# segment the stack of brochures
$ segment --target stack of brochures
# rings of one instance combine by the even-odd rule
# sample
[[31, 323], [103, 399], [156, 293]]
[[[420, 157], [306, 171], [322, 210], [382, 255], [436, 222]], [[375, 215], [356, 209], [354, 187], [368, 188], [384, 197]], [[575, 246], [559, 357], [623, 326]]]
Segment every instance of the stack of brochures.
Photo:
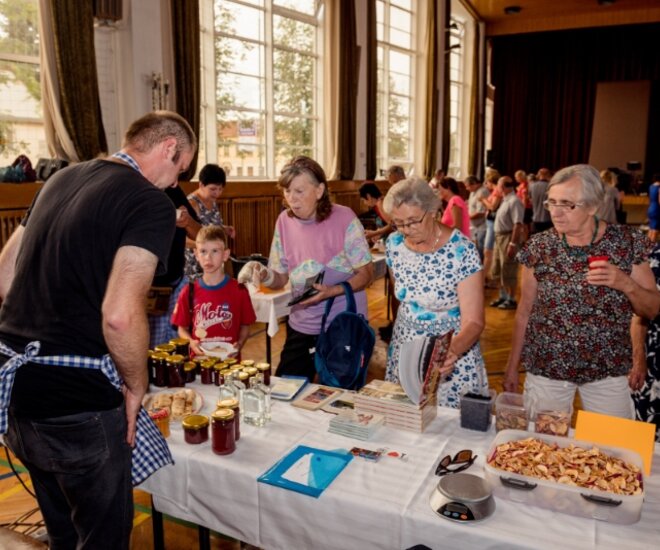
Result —
[[355, 411], [347, 410], [340, 413], [329, 421], [329, 432], [338, 434], [361, 440], [367, 440], [371, 438], [374, 433], [385, 421], [385, 416], [381, 414], [366, 412], [368, 413], [360, 413]]
[[385, 416], [385, 425], [396, 428], [417, 432], [422, 432], [437, 415], [437, 400], [434, 394], [420, 405], [413, 403], [399, 384], [378, 380], [373, 380], [359, 391], [355, 397], [355, 411], [364, 414], [376, 414]]

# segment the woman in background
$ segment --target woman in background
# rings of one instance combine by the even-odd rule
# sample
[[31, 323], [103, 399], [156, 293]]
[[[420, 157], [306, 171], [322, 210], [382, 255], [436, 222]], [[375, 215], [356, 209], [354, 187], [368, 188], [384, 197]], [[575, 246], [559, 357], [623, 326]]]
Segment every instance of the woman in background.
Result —
[[[224, 170], [216, 164], [207, 164], [201, 170], [199, 176], [199, 188], [186, 197], [197, 214], [202, 226], [215, 225], [222, 227], [229, 238], [235, 238], [235, 229], [230, 226], [225, 226], [218, 206], [217, 201], [222, 194], [226, 185], [226, 175]], [[190, 282], [202, 276], [203, 271], [195, 257], [195, 241], [187, 238], [185, 254], [185, 274]]]
[[601, 220], [611, 224], [617, 223], [617, 212], [621, 206], [619, 191], [616, 186], [617, 184], [617, 175], [608, 170], [604, 170], [599, 174], [604, 184], [605, 196], [603, 200], [603, 203], [599, 209], [597, 215]]
[[653, 242], [657, 242], [658, 232], [660, 228], [660, 172], [653, 175], [653, 182], [649, 187], [649, 205], [647, 213], [648, 217], [649, 227], [648, 237]]
[[462, 232], [465, 236], [470, 237], [470, 219], [467, 205], [460, 195], [458, 184], [455, 179], [448, 177], [443, 177], [437, 189], [439, 197], [448, 203], [442, 215], [441, 222], [451, 228], [455, 228]]

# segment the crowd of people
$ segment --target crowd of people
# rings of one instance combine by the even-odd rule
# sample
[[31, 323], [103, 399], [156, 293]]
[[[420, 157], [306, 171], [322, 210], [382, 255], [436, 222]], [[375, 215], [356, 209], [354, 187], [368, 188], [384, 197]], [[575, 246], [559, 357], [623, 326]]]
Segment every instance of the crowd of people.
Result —
[[[283, 167], [277, 184], [283, 195], [283, 208], [276, 222], [267, 266], [250, 260], [234, 279], [224, 272], [235, 230], [224, 223], [217, 202], [227, 183], [224, 171], [215, 164], [201, 169], [198, 189], [186, 197], [176, 183], [193, 160], [198, 142], [187, 121], [172, 112], [158, 111], [136, 120], [126, 133], [122, 149], [110, 157], [81, 163], [56, 172], [35, 198], [25, 218], [0, 253], [0, 434], [30, 472], [52, 547], [127, 548], [133, 519], [132, 486], [172, 460], [167, 445], [141, 406], [148, 385], [145, 356], [147, 348], [176, 336], [189, 339], [192, 354], [204, 354], [204, 343], [227, 343], [239, 358], [255, 316], [246, 284], [279, 289], [289, 284], [295, 297], [312, 284], [314, 292], [291, 307], [277, 373], [315, 378], [315, 347], [327, 298], [335, 297], [328, 321], [345, 309], [344, 282], [353, 289], [358, 313], [367, 316], [366, 288], [373, 279], [371, 247], [380, 241], [385, 252], [394, 322], [379, 332], [388, 346], [385, 378], [396, 383], [409, 365], [401, 359], [403, 346], [417, 338], [453, 333], [449, 349], [441, 365], [438, 404], [456, 408], [463, 393], [488, 394], [488, 379], [479, 341], [485, 326], [485, 287], [494, 286], [500, 293], [488, 306], [516, 312], [503, 388], [518, 393], [520, 368], [526, 372], [523, 392], [530, 408], [546, 399], [570, 409], [577, 390], [585, 409], [660, 424], [660, 364], [657, 359], [660, 319], [660, 245], [654, 244], [658, 229], [660, 174], [650, 187], [649, 235], [622, 223], [622, 207], [615, 174], [585, 165], [567, 166], [553, 175], [544, 167], [535, 175], [519, 170], [512, 177], [489, 170], [483, 182], [471, 175], [461, 183], [438, 169], [431, 182], [407, 176], [400, 165], [389, 168], [386, 194], [373, 182], [365, 182], [358, 192], [373, 214], [373, 227], [366, 228], [351, 208], [332, 203], [326, 175], [316, 160], [299, 155]], [[165, 306], [148, 311], [144, 305], [149, 289], [164, 293]]]

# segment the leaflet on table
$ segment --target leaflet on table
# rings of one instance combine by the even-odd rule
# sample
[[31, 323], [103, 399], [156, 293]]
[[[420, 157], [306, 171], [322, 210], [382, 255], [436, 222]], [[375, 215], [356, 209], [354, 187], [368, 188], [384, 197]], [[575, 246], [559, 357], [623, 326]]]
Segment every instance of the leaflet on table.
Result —
[[271, 389], [271, 397], [275, 399], [284, 400], [288, 401], [294, 398], [302, 389], [308, 383], [308, 379], [306, 377], [283, 375], [277, 379]]
[[265, 483], [309, 495], [318, 498], [321, 494], [343, 470], [353, 458], [352, 454], [320, 449], [299, 445], [287, 454], [258, 478], [259, 482]]
[[369, 439], [378, 428], [384, 424], [385, 416], [377, 413], [365, 413], [353, 411], [345, 411], [330, 420], [329, 425], [329, 432], [364, 440]]
[[342, 389], [315, 384], [311, 384], [309, 388], [305, 392], [301, 392], [299, 397], [296, 398], [291, 405], [310, 410], [316, 410], [331, 402], [342, 395], [344, 393]]
[[453, 330], [442, 335], [417, 338], [409, 342], [405, 342], [401, 346], [399, 361], [399, 374], [400, 382], [406, 394], [414, 404], [422, 405], [432, 397], [436, 395], [440, 381], [440, 370], [446, 358], [453, 334]]

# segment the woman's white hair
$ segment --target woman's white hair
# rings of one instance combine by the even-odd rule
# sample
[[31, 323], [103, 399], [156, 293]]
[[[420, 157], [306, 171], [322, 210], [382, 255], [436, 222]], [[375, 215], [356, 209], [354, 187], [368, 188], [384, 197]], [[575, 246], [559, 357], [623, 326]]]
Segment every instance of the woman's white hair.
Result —
[[568, 182], [570, 180], [577, 178], [580, 182], [582, 189], [582, 197], [581, 201], [587, 206], [594, 206], [599, 207], [603, 202], [605, 195], [604, 185], [597, 170], [592, 166], [585, 164], [579, 164], [577, 165], [569, 166], [561, 169], [553, 176], [548, 186], [548, 191], [553, 186]]
[[395, 183], [388, 191], [383, 202], [383, 208], [387, 214], [391, 214], [393, 209], [399, 207], [404, 204], [417, 207], [425, 211], [436, 212], [440, 206], [440, 200], [432, 189], [425, 180], [415, 177], [411, 177]]

